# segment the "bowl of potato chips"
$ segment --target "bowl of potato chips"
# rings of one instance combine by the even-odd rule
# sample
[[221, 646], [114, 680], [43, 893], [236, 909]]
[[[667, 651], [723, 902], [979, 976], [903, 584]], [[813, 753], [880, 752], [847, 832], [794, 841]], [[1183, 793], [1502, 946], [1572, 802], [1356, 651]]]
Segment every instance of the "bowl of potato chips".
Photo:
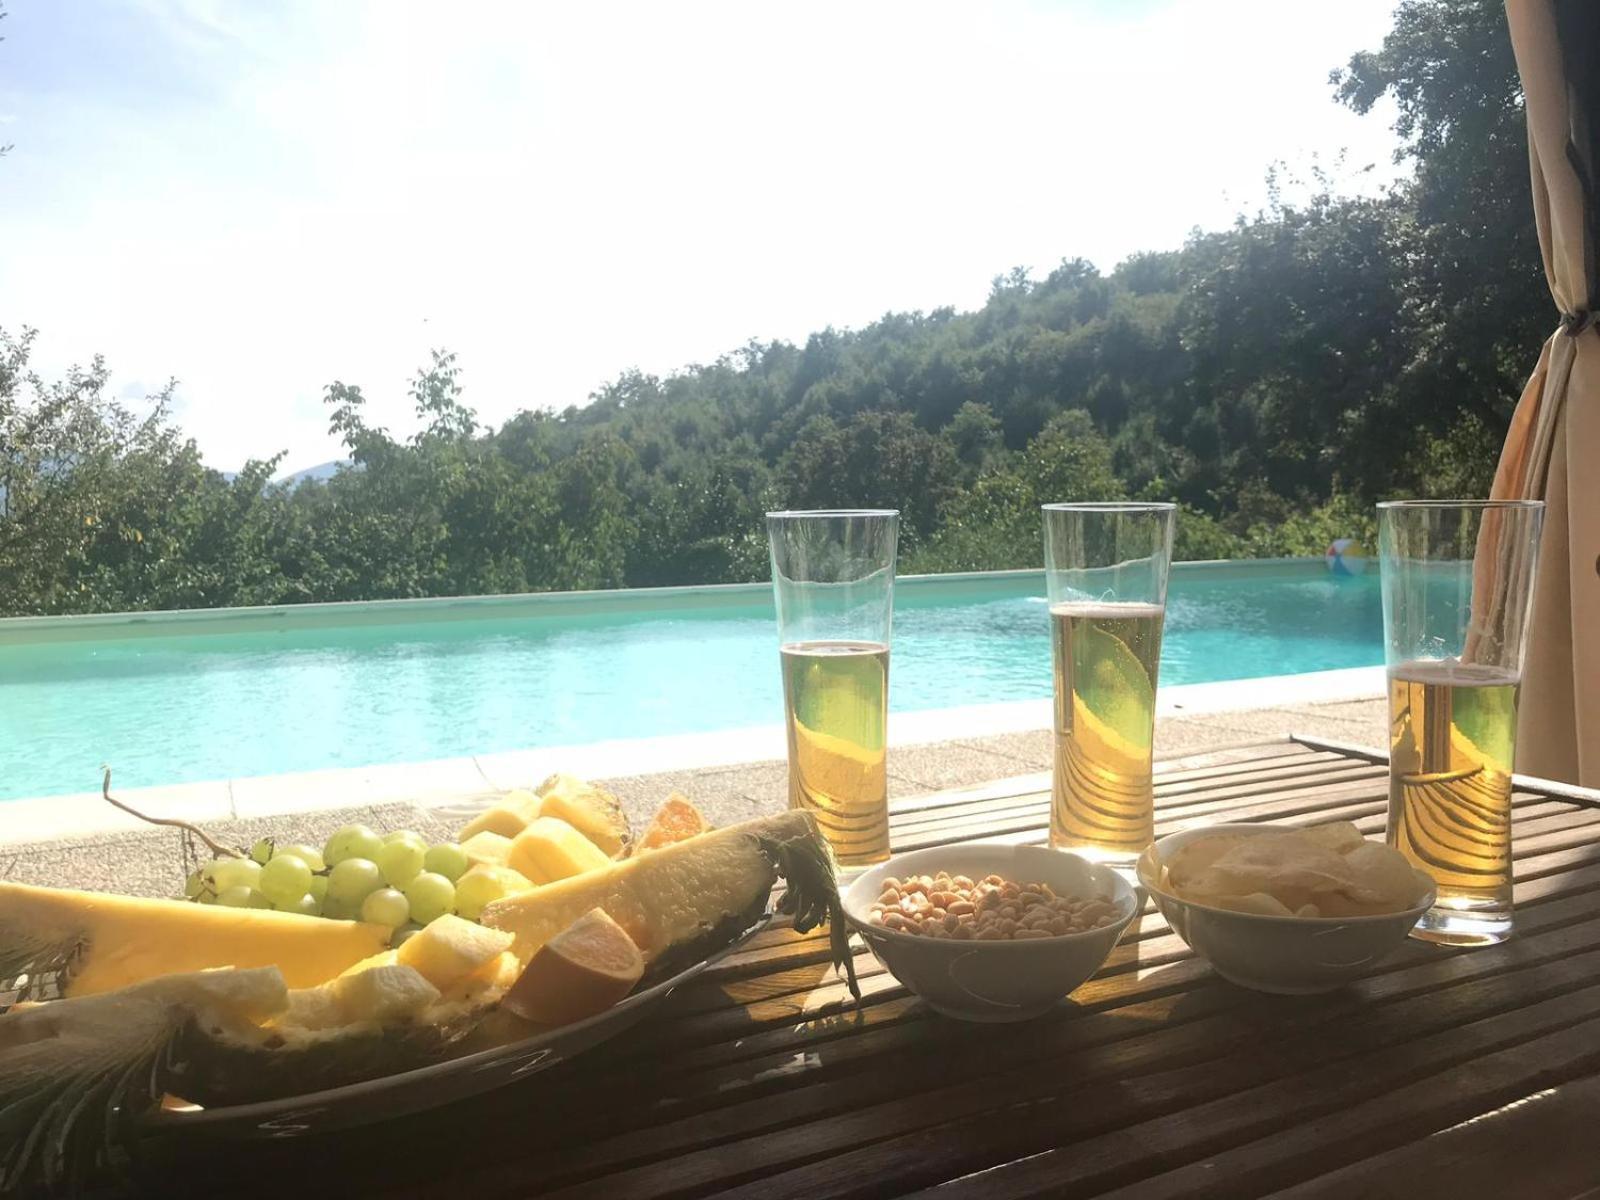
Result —
[[1282, 994], [1309, 994], [1331, 990], [1351, 981], [1398, 947], [1437, 897], [1433, 882], [1390, 846], [1367, 839], [1349, 822], [1295, 829], [1256, 824], [1221, 824], [1184, 830], [1161, 839], [1148, 848], [1137, 864], [1138, 878], [1175, 932], [1229, 981], [1260, 991]]

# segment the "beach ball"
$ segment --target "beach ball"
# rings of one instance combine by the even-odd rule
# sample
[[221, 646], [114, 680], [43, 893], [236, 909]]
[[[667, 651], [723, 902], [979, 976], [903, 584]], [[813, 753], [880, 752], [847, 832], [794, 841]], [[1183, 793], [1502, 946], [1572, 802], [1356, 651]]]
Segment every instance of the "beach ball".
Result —
[[1364, 574], [1367, 567], [1367, 552], [1359, 542], [1351, 538], [1340, 538], [1334, 540], [1329, 546], [1325, 554], [1326, 564], [1330, 572], [1336, 575], [1357, 576]]

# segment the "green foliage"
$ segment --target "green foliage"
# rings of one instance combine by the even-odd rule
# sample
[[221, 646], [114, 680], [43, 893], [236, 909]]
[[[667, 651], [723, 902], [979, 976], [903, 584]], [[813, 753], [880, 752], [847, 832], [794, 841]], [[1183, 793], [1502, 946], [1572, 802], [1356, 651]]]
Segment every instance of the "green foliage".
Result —
[[1193, 237], [1178, 251], [1135, 255], [1108, 274], [1069, 258], [1040, 280], [1017, 268], [996, 278], [987, 301], [973, 312], [892, 313], [858, 331], [821, 330], [801, 345], [752, 342], [712, 363], [663, 378], [629, 371], [564, 412], [524, 412], [486, 429], [465, 399], [454, 355], [438, 351], [409, 387], [417, 432], [402, 438], [369, 424], [362, 389], [340, 381], [326, 387], [329, 427], [350, 460], [332, 479], [289, 488], [269, 482], [279, 460], [252, 463], [231, 480], [207, 468], [170, 419], [170, 386], [135, 414], [109, 394], [102, 361], [47, 384], [27, 368], [32, 333], [0, 339], [0, 613], [45, 613], [742, 581], [767, 575], [763, 511], [789, 507], [893, 506], [903, 511], [902, 570], [977, 570], [1038, 565], [1042, 502], [1132, 497], [1178, 501], [1177, 557], [1318, 554], [1338, 535], [1371, 539], [1373, 501], [1396, 495], [1484, 494], [1512, 402], [1552, 317], [1533, 232], [1520, 94], [1497, 0], [1406, 0], [1380, 51], [1358, 55], [1333, 79], [1338, 99], [1361, 112], [1393, 94], [1413, 178], [1380, 199], [1320, 194]]

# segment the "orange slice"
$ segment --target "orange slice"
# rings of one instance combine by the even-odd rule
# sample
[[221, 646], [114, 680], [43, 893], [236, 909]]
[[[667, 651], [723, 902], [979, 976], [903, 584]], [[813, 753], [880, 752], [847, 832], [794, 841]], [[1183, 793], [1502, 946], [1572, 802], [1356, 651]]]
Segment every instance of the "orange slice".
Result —
[[706, 831], [708, 826], [702, 814], [689, 800], [680, 794], [674, 792], [661, 805], [635, 847], [635, 855], [687, 840]]
[[608, 1009], [628, 994], [644, 973], [644, 961], [637, 946], [626, 933], [603, 909], [595, 907], [543, 945], [502, 999], [503, 1006], [517, 1016], [536, 1023], [555, 1026], [569, 1024]]

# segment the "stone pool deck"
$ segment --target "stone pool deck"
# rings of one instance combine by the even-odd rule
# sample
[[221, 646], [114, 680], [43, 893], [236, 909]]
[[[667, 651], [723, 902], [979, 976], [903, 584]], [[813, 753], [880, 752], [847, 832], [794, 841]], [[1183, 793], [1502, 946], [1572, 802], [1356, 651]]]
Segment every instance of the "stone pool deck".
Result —
[[[261, 836], [318, 842], [341, 824], [360, 820], [381, 829], [411, 828], [431, 837], [446, 838], [475, 810], [503, 789], [534, 784], [551, 770], [563, 769], [601, 781], [619, 796], [637, 823], [674, 789], [690, 796], [716, 825], [783, 809], [787, 786], [781, 729], [764, 727], [752, 730], [384, 767], [113, 792], [150, 814], [195, 821], [220, 841], [244, 845]], [[1167, 758], [1296, 734], [1376, 748], [1386, 745], [1381, 668], [1163, 689], [1156, 730], [1156, 755]], [[186, 838], [175, 830], [153, 828], [112, 809], [94, 794], [0, 802], [0, 879], [147, 895], [171, 894], [182, 875]], [[1050, 770], [1049, 701], [907, 715], [892, 720], [888, 767], [891, 798]]]

